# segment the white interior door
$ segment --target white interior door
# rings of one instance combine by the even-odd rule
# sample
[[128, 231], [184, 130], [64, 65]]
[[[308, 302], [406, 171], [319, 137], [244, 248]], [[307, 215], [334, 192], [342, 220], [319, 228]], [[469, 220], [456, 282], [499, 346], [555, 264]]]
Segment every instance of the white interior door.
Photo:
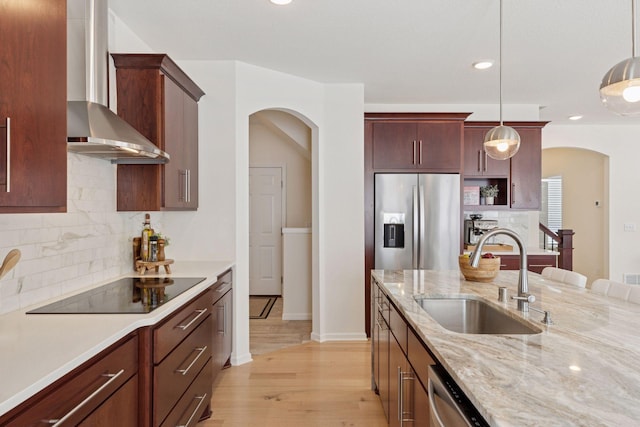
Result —
[[250, 295], [282, 295], [282, 289], [282, 185], [282, 168], [250, 167], [250, 232], [249, 236], [250, 252]]

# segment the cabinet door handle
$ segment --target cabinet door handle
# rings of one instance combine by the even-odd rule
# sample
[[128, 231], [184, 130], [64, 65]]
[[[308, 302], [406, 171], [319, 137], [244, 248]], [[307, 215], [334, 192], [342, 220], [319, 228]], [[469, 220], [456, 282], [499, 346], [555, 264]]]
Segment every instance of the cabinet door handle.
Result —
[[178, 369], [174, 372], [182, 374], [180, 375], [186, 375], [193, 366], [206, 350], [208, 346], [203, 346], [205, 347], [201, 347], [195, 348], [195, 351], [198, 351], [198, 353], [194, 359], [191, 362], [185, 369]]
[[11, 165], [10, 159], [11, 145], [11, 130], [10, 117], [7, 117], [6, 120], [6, 174], [6, 188], [5, 192], [10, 193], [10, 179], [11, 175], [10, 171], [11, 171], [10, 167]]
[[477, 172], [481, 172], [482, 168], [482, 150], [478, 150], [477, 170]]
[[175, 327], [184, 330], [188, 329], [191, 325], [195, 322], [208, 311], [206, 308], [205, 309], [195, 310], [194, 313], [199, 313], [192, 320], [185, 325], [178, 325]]
[[483, 167], [483, 171], [485, 172], [487, 171], [488, 155], [486, 151], [485, 151]]
[[205, 394], [201, 396], [197, 396], [194, 398], [199, 400], [199, 402], [195, 409], [185, 424], [180, 424], [175, 427], [187, 427], [191, 425], [191, 423], [198, 414], [200, 408], [203, 403], [206, 400], [207, 394], [206, 392]]
[[413, 157], [412, 164], [416, 165], [416, 140], [413, 140]]
[[514, 198], [516, 185], [515, 183], [512, 183], [511, 187], [511, 204], [513, 205], [515, 202], [515, 196]]
[[191, 189], [190, 177], [191, 179], [190, 169], [186, 169], [185, 189], [185, 202], [188, 203], [191, 201], [190, 193]]
[[226, 304], [222, 304], [222, 305], [218, 307], [218, 315], [222, 314], [222, 327], [221, 330], [219, 326], [220, 324], [219, 318], [218, 316], [217, 333], [220, 334], [225, 334], [226, 330]]
[[403, 399], [403, 396], [402, 371], [400, 366], [398, 366], [397, 369], [398, 394], [398, 420], [400, 424], [401, 427], [402, 427], [403, 411], [402, 403]]
[[60, 419], [51, 419], [47, 421], [48, 424], [52, 424], [55, 427], [60, 425], [66, 421], [90, 401], [93, 399], [106, 388], [126, 371], [122, 369], [115, 374], [102, 374], [101, 377], [107, 377], [110, 379], [97, 389]]
[[[404, 422], [413, 422], [414, 420], [412, 415], [410, 411], [404, 412], [404, 402], [405, 398], [404, 393], [404, 381], [407, 380], [411, 381], [415, 379], [411, 372], [403, 372], [399, 366], [398, 368], [398, 392], [399, 396], [398, 403], [398, 420], [400, 423], [400, 427], [404, 426]], [[410, 397], [409, 402], [413, 401]], [[405, 418], [405, 415], [410, 416]]]
[[423, 145], [423, 141], [421, 140], [419, 140], [419, 163], [421, 166], [423, 162], [422, 149]]
[[549, 264], [529, 264], [528, 267], [552, 267], [555, 265]]

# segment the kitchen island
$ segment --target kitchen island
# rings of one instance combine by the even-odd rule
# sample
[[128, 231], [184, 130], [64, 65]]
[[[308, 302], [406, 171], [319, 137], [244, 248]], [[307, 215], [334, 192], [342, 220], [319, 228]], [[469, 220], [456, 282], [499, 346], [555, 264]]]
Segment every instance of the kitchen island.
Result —
[[[141, 328], [157, 324], [173, 314], [179, 308], [216, 283], [218, 277], [233, 266], [233, 262], [220, 261], [216, 262], [179, 262], [173, 265], [173, 277], [205, 277], [204, 280], [146, 314], [25, 314], [28, 310], [101, 286], [105, 283], [99, 283], [66, 295], [0, 316], [0, 376], [2, 383], [0, 390], [0, 415], [4, 414], [133, 332]], [[148, 274], [144, 277], [165, 277], [165, 274]], [[140, 275], [132, 274], [124, 277], [141, 277]]]
[[[532, 311], [527, 314], [517, 311], [515, 301], [498, 302], [498, 287], [506, 286], [510, 295], [516, 295], [518, 271], [500, 271], [493, 283], [468, 282], [458, 271], [391, 271], [373, 270], [372, 279], [389, 298], [416, 334], [450, 375], [489, 424], [493, 426], [634, 426], [640, 424], [640, 341], [637, 336], [640, 325], [640, 305], [593, 294], [588, 290], [544, 279], [539, 275], [529, 272], [529, 291], [537, 298], [532, 307], [551, 311], [554, 324], [548, 327], [541, 322], [542, 314]], [[529, 335], [497, 335], [456, 333], [442, 327], [417, 304], [415, 297], [478, 297], [541, 329], [541, 333]]]

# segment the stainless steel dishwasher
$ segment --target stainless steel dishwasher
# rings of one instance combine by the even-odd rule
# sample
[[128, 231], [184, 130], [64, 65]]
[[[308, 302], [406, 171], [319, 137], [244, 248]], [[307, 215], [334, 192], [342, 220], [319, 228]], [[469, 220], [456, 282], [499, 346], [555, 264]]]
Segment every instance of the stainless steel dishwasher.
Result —
[[430, 427], [489, 427], [489, 425], [479, 413], [476, 409], [447, 373], [445, 369], [438, 365], [433, 365], [429, 367], [428, 389], [430, 412]]

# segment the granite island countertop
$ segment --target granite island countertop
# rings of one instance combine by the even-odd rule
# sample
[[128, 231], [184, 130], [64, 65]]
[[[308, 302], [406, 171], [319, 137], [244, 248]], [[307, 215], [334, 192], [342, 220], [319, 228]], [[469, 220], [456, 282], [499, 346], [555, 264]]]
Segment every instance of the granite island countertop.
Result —
[[[494, 426], [640, 426], [640, 305], [605, 297], [583, 289], [545, 279], [534, 273], [529, 273], [529, 290], [537, 299], [533, 307], [551, 311], [554, 325], [548, 326], [541, 323], [542, 314], [532, 311], [526, 315], [516, 310], [516, 301], [498, 302], [498, 287], [507, 286], [510, 295], [516, 294], [518, 271], [501, 271], [493, 283], [467, 282], [458, 271], [429, 271], [421, 270], [391, 271], [373, 270], [372, 276], [403, 314], [408, 322], [489, 423]], [[491, 304], [508, 310], [510, 315], [522, 318], [542, 329], [542, 333], [531, 335], [480, 335], [456, 333], [443, 328], [413, 300], [416, 295], [437, 297], [471, 295], [480, 297]]]
[[[156, 324], [216, 282], [217, 276], [233, 266], [232, 261], [213, 261], [209, 262], [177, 262], [172, 265], [172, 277], [206, 277], [206, 279], [147, 314], [24, 314], [30, 310], [78, 293], [101, 286], [111, 281], [106, 281], [0, 316], [0, 416], [10, 410], [131, 332], [141, 327]], [[145, 277], [166, 276], [161, 268], [160, 274], [147, 273]], [[128, 277], [141, 277], [133, 273], [115, 278]]]

